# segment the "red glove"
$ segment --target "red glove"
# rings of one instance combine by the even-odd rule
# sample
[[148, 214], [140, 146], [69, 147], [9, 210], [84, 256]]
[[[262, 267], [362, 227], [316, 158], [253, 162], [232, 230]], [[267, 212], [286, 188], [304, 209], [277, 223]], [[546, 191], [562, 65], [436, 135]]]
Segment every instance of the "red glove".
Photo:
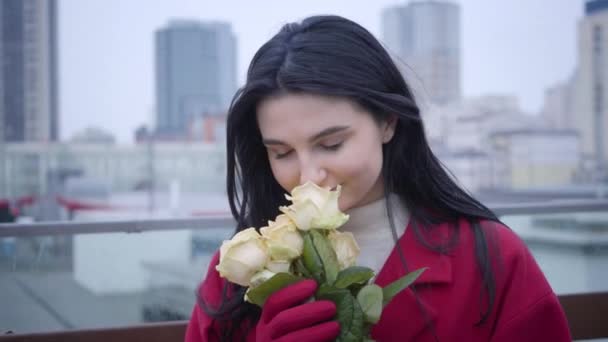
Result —
[[256, 342], [262, 342], [319, 341], [334, 341], [339, 334], [340, 328], [338, 323], [330, 320], [336, 315], [336, 307], [333, 302], [325, 300], [306, 302], [314, 295], [317, 285], [314, 280], [304, 280], [278, 291], [270, 296], [264, 304], [261, 316], [256, 329]]

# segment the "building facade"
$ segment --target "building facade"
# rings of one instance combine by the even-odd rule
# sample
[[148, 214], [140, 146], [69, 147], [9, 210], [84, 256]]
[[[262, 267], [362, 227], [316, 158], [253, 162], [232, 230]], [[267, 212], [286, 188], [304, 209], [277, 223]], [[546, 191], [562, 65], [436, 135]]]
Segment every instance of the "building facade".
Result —
[[404, 6], [395, 6], [384, 9], [382, 16], [383, 41], [393, 56], [405, 77], [413, 86], [415, 94], [423, 99], [428, 99], [429, 103], [442, 105], [459, 100], [461, 96], [461, 65], [460, 48], [461, 44], [460, 29], [460, 6], [454, 3], [446, 1], [413, 1]]
[[184, 135], [194, 120], [202, 116], [211, 116], [217, 113], [225, 113], [236, 90], [236, 39], [229, 24], [218, 22], [174, 21], [156, 32], [156, 135], [164, 138], [180, 137]]
[[573, 87], [574, 83], [572, 78], [568, 80], [554, 85], [545, 89], [544, 100], [540, 114], [549, 127], [556, 129], [576, 129], [576, 123], [574, 119], [576, 118], [573, 114], [573, 100], [572, 98], [574, 89]]
[[519, 129], [517, 130], [506, 130], [493, 133], [489, 137], [492, 148], [492, 159], [494, 183], [503, 188], [514, 190], [521, 189], [563, 186], [574, 183], [581, 163], [580, 144], [578, 132], [571, 130], [534, 129]]
[[576, 128], [580, 134], [583, 157], [594, 164], [596, 178], [607, 178], [608, 139], [605, 135], [608, 129], [608, 0], [593, 0], [585, 2], [585, 10], [584, 17], [578, 22], [578, 65], [575, 82], [573, 115]]
[[29, 141], [55, 141], [59, 137], [58, 114], [57, 47], [57, 2], [53, 0], [1, 0], [0, 6], [0, 141], [16, 142]]
[[35, 195], [43, 195], [59, 190], [52, 184], [56, 178], [79, 178], [104, 182], [110, 191], [115, 193], [135, 191], [145, 188], [152, 183], [158, 191], [166, 191], [172, 181], [178, 181], [182, 188], [192, 192], [223, 192], [225, 175], [225, 158], [224, 145], [219, 143], [187, 143], [183, 142], [144, 144], [129, 146], [99, 143], [80, 143], [72, 142], [68, 144], [21, 143], [7, 144], [5, 153], [6, 157], [5, 163], [6, 171], [4, 178], [0, 180], [5, 190], [4, 197], [11, 198]]

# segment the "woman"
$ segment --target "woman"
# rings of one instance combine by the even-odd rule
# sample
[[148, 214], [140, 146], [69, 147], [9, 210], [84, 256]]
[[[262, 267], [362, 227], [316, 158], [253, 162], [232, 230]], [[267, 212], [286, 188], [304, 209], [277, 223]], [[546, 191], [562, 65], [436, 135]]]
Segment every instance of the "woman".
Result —
[[[372, 330], [372, 338], [378, 341], [570, 341], [565, 317], [556, 297], [525, 245], [485, 207], [456, 185], [430, 150], [419, 111], [411, 92], [389, 55], [369, 32], [354, 22], [335, 16], [317, 16], [284, 27], [256, 53], [249, 67], [246, 84], [238, 92], [232, 104], [227, 122], [228, 195], [232, 212], [237, 221], [237, 231], [253, 226], [260, 227], [278, 214], [278, 207], [285, 204], [284, 193], [307, 181], [332, 188], [341, 185], [340, 209], [351, 216], [342, 230], [353, 231], [362, 249], [358, 264], [373, 268], [377, 275], [374, 281], [383, 286], [419, 267], [429, 267], [411, 288], [399, 294], [384, 310], [380, 320]], [[316, 288], [314, 281], [303, 281], [273, 294], [262, 309], [243, 301], [244, 288], [227, 282], [214, 270], [219, 258], [216, 254], [203, 281], [187, 332], [186, 341], [246, 340], [257, 341], [334, 340], [340, 328], [334, 320], [335, 306], [327, 301], [309, 302]]]

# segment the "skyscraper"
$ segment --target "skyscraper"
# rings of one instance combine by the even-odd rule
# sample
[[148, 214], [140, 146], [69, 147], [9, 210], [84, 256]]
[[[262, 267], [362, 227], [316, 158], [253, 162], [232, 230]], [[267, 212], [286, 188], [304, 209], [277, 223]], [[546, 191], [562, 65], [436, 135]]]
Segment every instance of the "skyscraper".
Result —
[[607, 177], [608, 139], [605, 135], [608, 130], [608, 0], [594, 0], [585, 2], [585, 14], [578, 24], [578, 65], [575, 82], [574, 109], [573, 113], [575, 125], [581, 136], [583, 157], [594, 163], [597, 177]]
[[192, 122], [199, 116], [225, 112], [236, 89], [236, 40], [229, 23], [212, 22], [208, 23], [193, 21], [173, 21], [166, 27], [156, 31], [156, 94], [157, 104], [156, 131], [159, 136], [179, 137], [183, 136]]
[[[460, 99], [461, 95], [460, 30], [460, 6], [451, 2], [429, 0], [431, 1], [413, 1], [406, 5], [386, 8], [382, 14], [383, 40], [396, 60], [398, 65], [410, 83], [414, 85], [415, 91], [426, 95], [432, 104], [446, 104]], [[420, 78], [422, 89], [418, 89], [417, 82], [411, 77]], [[409, 74], [402, 62], [412, 69], [413, 76]]]
[[0, 140], [13, 142], [26, 141], [50, 141], [57, 140], [59, 135], [58, 118], [57, 48], [57, 4], [55, 0], [1, 0], [0, 6]]

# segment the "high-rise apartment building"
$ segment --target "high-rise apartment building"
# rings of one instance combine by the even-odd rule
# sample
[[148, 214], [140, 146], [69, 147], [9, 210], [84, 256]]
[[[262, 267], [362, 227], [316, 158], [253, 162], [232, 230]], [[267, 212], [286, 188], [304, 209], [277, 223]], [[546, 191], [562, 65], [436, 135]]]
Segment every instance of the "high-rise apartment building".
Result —
[[578, 66], [574, 86], [573, 121], [581, 137], [581, 146], [583, 155], [586, 160], [594, 162], [598, 177], [606, 177], [608, 154], [608, 138], [606, 134], [608, 130], [608, 0], [586, 1], [584, 17], [578, 22]]
[[421, 94], [432, 103], [442, 105], [459, 100], [461, 96], [460, 28], [460, 5], [446, 1], [412, 1], [406, 5], [389, 7], [384, 10], [382, 15], [383, 41], [389, 49], [407, 80], [414, 86], [415, 93]]
[[0, 140], [9, 142], [32, 141], [53, 141], [59, 139], [58, 114], [57, 47], [57, 2], [53, 0], [1, 0], [0, 5]]
[[156, 98], [157, 102], [156, 133], [161, 136], [176, 137], [183, 136], [194, 122], [202, 116], [209, 115], [224, 114], [236, 90], [236, 40], [229, 23], [188, 21], [174, 21], [156, 32]]

